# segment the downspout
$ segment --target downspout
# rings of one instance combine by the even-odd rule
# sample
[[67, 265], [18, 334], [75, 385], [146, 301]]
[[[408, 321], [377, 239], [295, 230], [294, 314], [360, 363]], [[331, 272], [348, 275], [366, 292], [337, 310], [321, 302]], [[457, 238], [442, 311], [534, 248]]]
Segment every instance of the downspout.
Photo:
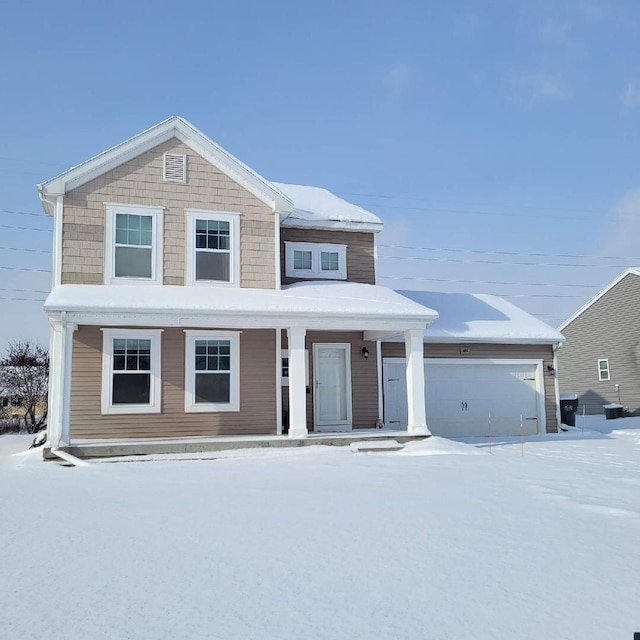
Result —
[[54, 219], [54, 242], [53, 253], [52, 276], [52, 285], [55, 286], [62, 284], [62, 243], [63, 227], [64, 195], [58, 195], [56, 201]]
[[276, 209], [275, 214], [275, 289], [280, 291], [281, 287], [281, 264], [280, 253], [281, 249], [280, 244], [281, 240], [280, 231], [280, 216], [278, 211]]
[[82, 460], [55, 446], [50, 447], [50, 453], [65, 461], [75, 466], [80, 467], [88, 467], [93, 465], [87, 461]]
[[[383, 368], [381, 348], [382, 342], [378, 339], [376, 342], [376, 353], [377, 375], [378, 397], [378, 422], [376, 426], [380, 428], [384, 427], [384, 419], [383, 376]], [[378, 426], [382, 424], [382, 427]]]
[[559, 379], [558, 363], [557, 352], [561, 345], [560, 343], [556, 343], [552, 345], [553, 353], [553, 360], [554, 380], [555, 400], [556, 410], [557, 428], [557, 432], [560, 433], [561, 429], [560, 427], [561, 423], [561, 413], [559, 395], [560, 397], [559, 388]]

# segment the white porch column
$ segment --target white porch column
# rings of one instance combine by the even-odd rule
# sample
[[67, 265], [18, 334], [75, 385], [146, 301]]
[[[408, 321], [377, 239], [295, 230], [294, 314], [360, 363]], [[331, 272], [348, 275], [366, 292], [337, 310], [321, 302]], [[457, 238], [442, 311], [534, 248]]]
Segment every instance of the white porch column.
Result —
[[430, 435], [426, 422], [425, 389], [423, 343], [424, 328], [408, 330], [404, 332], [406, 355], [406, 378], [407, 382], [408, 432], [417, 435]]
[[52, 334], [50, 344], [50, 363], [47, 426], [48, 432], [48, 441], [51, 446], [68, 446], [70, 442], [69, 425], [71, 390], [72, 349], [74, 325], [58, 318], [50, 318]]
[[290, 327], [288, 331], [289, 390], [289, 437], [296, 438], [303, 438], [308, 435], [306, 409], [306, 386], [305, 363], [305, 343], [306, 329], [298, 327]]

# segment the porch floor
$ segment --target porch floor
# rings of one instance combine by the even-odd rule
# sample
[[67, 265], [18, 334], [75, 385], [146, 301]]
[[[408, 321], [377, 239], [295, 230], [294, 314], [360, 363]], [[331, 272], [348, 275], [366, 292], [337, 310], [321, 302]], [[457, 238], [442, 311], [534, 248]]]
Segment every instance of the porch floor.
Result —
[[[228, 436], [172, 438], [149, 438], [76, 440], [63, 450], [79, 458], [102, 458], [157, 454], [171, 454], [202, 453], [238, 449], [300, 447], [317, 445], [334, 446], [347, 446], [355, 442], [392, 440], [401, 444], [412, 441], [421, 440], [430, 436], [413, 435], [405, 431], [359, 429], [343, 433], [311, 433], [305, 438], [292, 438], [287, 435], [257, 436]], [[43, 457], [47, 460], [58, 460], [57, 456], [51, 453], [50, 447], [43, 448]]]

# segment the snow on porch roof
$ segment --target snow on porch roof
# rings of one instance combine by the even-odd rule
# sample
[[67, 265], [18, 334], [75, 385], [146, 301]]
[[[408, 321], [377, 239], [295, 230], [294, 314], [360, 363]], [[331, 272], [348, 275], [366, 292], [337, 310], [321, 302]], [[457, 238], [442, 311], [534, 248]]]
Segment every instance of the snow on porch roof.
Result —
[[282, 226], [346, 229], [365, 231], [381, 231], [383, 227], [382, 220], [372, 213], [339, 197], [323, 188], [272, 182], [273, 186], [292, 201], [294, 207], [292, 212], [282, 216]]
[[437, 310], [439, 317], [426, 329], [425, 342], [454, 342], [535, 343], [551, 344], [564, 342], [564, 338], [560, 332], [516, 306], [497, 296], [482, 294], [445, 293], [425, 291], [398, 291], [403, 295], [420, 304]]
[[245, 288], [173, 286], [169, 285], [147, 286], [59, 285], [54, 288], [43, 306], [48, 313], [64, 312], [75, 314], [146, 316], [179, 317], [183, 324], [190, 319], [207, 317], [223, 325], [229, 319], [233, 319], [235, 327], [246, 321], [246, 326], [305, 326], [322, 328], [329, 319], [342, 322], [363, 323], [363, 329], [378, 323], [429, 323], [437, 317], [437, 313], [385, 287], [357, 283], [311, 282], [286, 286], [279, 290]]

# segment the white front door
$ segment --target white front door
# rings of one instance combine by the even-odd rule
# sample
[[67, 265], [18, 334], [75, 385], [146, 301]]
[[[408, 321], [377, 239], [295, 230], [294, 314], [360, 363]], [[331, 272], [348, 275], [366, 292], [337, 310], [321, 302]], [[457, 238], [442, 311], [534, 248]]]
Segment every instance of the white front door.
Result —
[[317, 343], [313, 345], [314, 361], [314, 431], [347, 431], [352, 429], [352, 423], [351, 381], [350, 358], [351, 344]]

